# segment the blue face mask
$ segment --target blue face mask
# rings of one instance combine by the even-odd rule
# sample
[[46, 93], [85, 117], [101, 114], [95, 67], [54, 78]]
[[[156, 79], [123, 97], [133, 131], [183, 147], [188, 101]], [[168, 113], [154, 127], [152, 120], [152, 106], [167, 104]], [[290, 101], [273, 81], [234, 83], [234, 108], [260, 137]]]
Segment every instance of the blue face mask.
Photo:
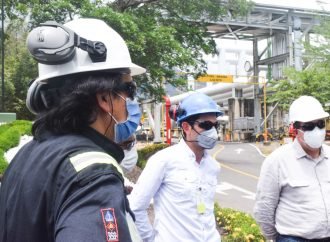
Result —
[[108, 113], [113, 119], [115, 121], [114, 132], [115, 140], [113, 140], [117, 143], [121, 143], [127, 140], [136, 130], [140, 121], [141, 114], [140, 111], [138, 103], [136, 100], [132, 100], [128, 98], [126, 99], [121, 96], [117, 94], [119, 96], [125, 100], [126, 102], [126, 109], [128, 113], [128, 115], [127, 120], [123, 122], [119, 122], [115, 119], [111, 113]]

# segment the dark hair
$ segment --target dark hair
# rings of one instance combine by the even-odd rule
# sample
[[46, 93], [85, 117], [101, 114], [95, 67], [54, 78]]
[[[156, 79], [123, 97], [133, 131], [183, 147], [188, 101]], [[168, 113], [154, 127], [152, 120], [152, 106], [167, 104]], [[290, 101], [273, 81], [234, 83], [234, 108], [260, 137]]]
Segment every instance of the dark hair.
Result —
[[196, 114], [192, 115], [183, 120], [181, 120], [180, 125], [181, 127], [182, 125], [182, 123], [185, 122], [189, 123], [191, 125], [198, 119], [200, 118], [201, 114]]
[[[121, 77], [122, 73], [118, 72], [89, 72], [62, 77], [58, 77], [48, 81], [51, 87], [54, 82], [58, 87], [58, 83], [63, 83], [62, 87], [56, 89], [58, 95], [55, 101], [53, 101], [52, 106], [45, 111], [40, 113], [37, 118], [32, 127], [32, 133], [37, 140], [43, 131], [47, 130], [57, 135], [61, 134], [78, 133], [85, 129], [96, 120], [99, 109], [96, 96], [97, 93], [111, 93], [124, 91], [125, 85], [124, 85]], [[55, 91], [50, 88], [53, 93]]]
[[[181, 120], [180, 125], [180, 127], [182, 127], [182, 123], [185, 122], [186, 122], [190, 125], [193, 126], [194, 122], [199, 118], [201, 114], [197, 114], [190, 116], [187, 118], [183, 120]], [[182, 133], [183, 137], [186, 137], [186, 133], [182, 130]]]

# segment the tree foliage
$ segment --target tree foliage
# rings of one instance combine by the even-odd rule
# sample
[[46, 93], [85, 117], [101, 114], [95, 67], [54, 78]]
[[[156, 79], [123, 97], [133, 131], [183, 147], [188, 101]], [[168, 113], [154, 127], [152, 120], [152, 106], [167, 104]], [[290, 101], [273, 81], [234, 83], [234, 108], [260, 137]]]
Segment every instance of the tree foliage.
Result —
[[[21, 19], [28, 20], [27, 27], [30, 29], [47, 20], [53, 20], [62, 23], [77, 17], [90, 17], [104, 20], [124, 38], [130, 51], [133, 62], [147, 69], [147, 74], [135, 78], [144, 99], [160, 100], [165, 93], [164, 84], [169, 83], [180, 88], [187, 88], [187, 74], [178, 74], [178, 70], [182, 73], [191, 73], [197, 75], [206, 71], [206, 64], [203, 59], [203, 54], [216, 54], [216, 46], [214, 40], [208, 35], [206, 27], [208, 21], [218, 21], [225, 15], [229, 14], [234, 15], [245, 15], [251, 5], [245, 0], [228, 0], [224, 1], [212, 0], [122, 0], [109, 1], [99, 0], [37, 0], [23, 1], [14, 0], [6, 2], [6, 13], [9, 20]], [[27, 58], [20, 59], [29, 63], [19, 63], [20, 67], [31, 64]], [[22, 84], [26, 86], [26, 81], [23, 77]], [[35, 71], [35, 63], [31, 69]]]
[[301, 71], [297, 71], [292, 68], [285, 71], [287, 78], [282, 80], [276, 81], [271, 82], [272, 87], [268, 89], [272, 94], [267, 97], [269, 103], [274, 103], [278, 102], [281, 107], [285, 110], [287, 110], [292, 102], [292, 101], [302, 95], [309, 95], [313, 96], [319, 100], [323, 104], [329, 101], [330, 93], [330, 71], [326, 69], [319, 66], [315, 66], [314, 68], [306, 70]]
[[26, 36], [27, 31], [26, 26], [23, 21], [19, 19], [15, 19], [10, 22], [7, 26], [6, 32], [5, 49], [5, 104], [6, 110], [17, 113], [18, 118], [23, 119], [29, 119], [32, 117], [30, 113], [27, 109], [25, 105], [26, 94], [29, 83], [32, 79], [36, 77], [37, 73], [37, 68], [36, 64], [28, 52], [25, 44]]

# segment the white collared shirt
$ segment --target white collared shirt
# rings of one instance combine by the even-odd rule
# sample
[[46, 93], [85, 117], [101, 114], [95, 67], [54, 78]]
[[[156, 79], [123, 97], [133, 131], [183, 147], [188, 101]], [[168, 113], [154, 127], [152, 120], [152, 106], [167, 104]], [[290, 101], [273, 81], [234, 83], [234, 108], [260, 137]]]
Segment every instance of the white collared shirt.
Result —
[[254, 210], [254, 215], [257, 221], [260, 225], [265, 235], [269, 239], [274, 239], [277, 233], [285, 235], [291, 235], [311, 239], [330, 237], [330, 147], [326, 145], [322, 145], [320, 157], [316, 159], [313, 159], [305, 153], [297, 140], [292, 143], [284, 146], [276, 150], [266, 158], [262, 166], [257, 191], [257, 195]]
[[[199, 165], [195, 156], [183, 139], [178, 144], [167, 148], [158, 152], [150, 158], [131, 194], [129, 197], [131, 208], [135, 214], [137, 227], [144, 242], [150, 241], [161, 242], [177, 241], [192, 242], [220, 242], [220, 236], [216, 228], [214, 212], [214, 198], [217, 182], [217, 176], [220, 171], [220, 166], [206, 151]], [[152, 197], [154, 202], [155, 218], [153, 226], [149, 223], [147, 211]]]

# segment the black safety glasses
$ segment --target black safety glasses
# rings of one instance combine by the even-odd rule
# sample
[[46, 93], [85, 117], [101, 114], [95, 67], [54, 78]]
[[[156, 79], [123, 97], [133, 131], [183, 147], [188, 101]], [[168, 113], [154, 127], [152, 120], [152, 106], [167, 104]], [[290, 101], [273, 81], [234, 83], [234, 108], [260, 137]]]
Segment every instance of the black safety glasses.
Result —
[[135, 137], [134, 140], [128, 140], [123, 142], [118, 145], [125, 150], [129, 150], [127, 151], [131, 150], [136, 143]]
[[300, 123], [299, 129], [303, 130], [304, 131], [310, 131], [314, 130], [314, 129], [316, 126], [321, 129], [325, 128], [325, 121], [323, 120], [317, 120], [319, 121], [312, 122]]
[[193, 122], [198, 123], [198, 126], [203, 129], [205, 130], [209, 130], [213, 128], [214, 126], [217, 130], [220, 124], [219, 122], [203, 121], [196, 120]]
[[131, 97], [132, 101], [136, 95], [136, 89], [137, 91], [136, 83], [133, 81], [129, 81], [131, 82], [123, 82], [119, 84], [116, 88], [116, 91], [119, 92], [125, 92], [130, 99]]

